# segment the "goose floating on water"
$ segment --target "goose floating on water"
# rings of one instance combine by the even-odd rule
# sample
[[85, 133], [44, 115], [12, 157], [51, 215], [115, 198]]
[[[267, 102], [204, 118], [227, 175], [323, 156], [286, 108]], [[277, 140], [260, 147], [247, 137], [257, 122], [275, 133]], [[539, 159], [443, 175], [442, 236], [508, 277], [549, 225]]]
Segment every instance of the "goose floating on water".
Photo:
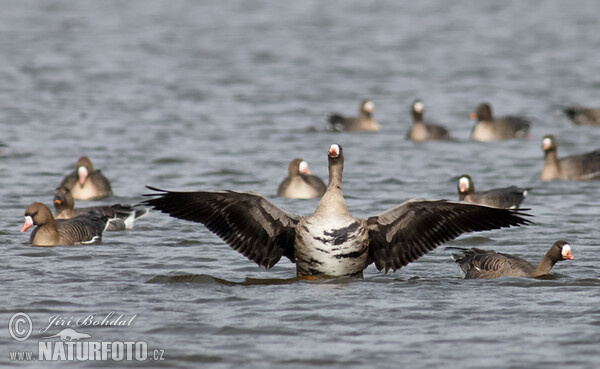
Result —
[[109, 218], [106, 231], [119, 231], [133, 228], [135, 220], [143, 216], [148, 212], [147, 208], [142, 209], [125, 204], [120, 204], [97, 206], [78, 208], [74, 208], [75, 203], [71, 192], [65, 187], [59, 187], [55, 189], [53, 204], [56, 212], [55, 219], [70, 219], [79, 216], [88, 216], [96, 213]]
[[492, 111], [490, 104], [486, 103], [481, 103], [477, 108], [476, 112], [471, 114], [471, 119], [476, 119], [476, 123], [472, 130], [471, 137], [473, 140], [486, 142], [490, 141], [512, 139], [530, 139], [530, 120], [519, 116], [506, 116], [498, 118], [493, 118]]
[[561, 180], [583, 180], [600, 179], [600, 149], [595, 151], [582, 154], [569, 156], [559, 159], [557, 155], [557, 141], [554, 135], [546, 135], [542, 141], [542, 148], [544, 152], [545, 160], [543, 169], [540, 176], [542, 180], [547, 181], [558, 179]]
[[296, 158], [290, 162], [288, 170], [288, 176], [278, 185], [277, 195], [283, 197], [288, 198], [305, 199], [321, 197], [325, 192], [327, 187], [321, 178], [311, 174], [307, 162], [300, 158]]
[[424, 112], [424, 104], [420, 99], [413, 102], [411, 110], [413, 118], [413, 123], [411, 127], [407, 132], [406, 137], [414, 142], [422, 142], [430, 140], [449, 140], [450, 136], [448, 130], [442, 126], [424, 122], [423, 118]]
[[59, 220], [55, 220], [49, 208], [43, 204], [38, 202], [34, 202], [27, 207], [25, 214], [25, 222], [21, 230], [22, 233], [35, 225], [36, 227], [32, 232], [30, 238], [30, 243], [37, 246], [75, 245], [84, 244], [94, 244], [100, 242], [108, 219], [97, 213], [86, 216], [79, 216], [71, 219]]
[[534, 266], [525, 260], [521, 258], [508, 254], [502, 253], [498, 253], [492, 250], [484, 250], [476, 248], [465, 249], [467, 248], [447, 247], [450, 249], [459, 249], [463, 254], [453, 254], [452, 256], [455, 261], [461, 268], [465, 274], [465, 279], [488, 279], [504, 277], [534, 277], [549, 274], [551, 269], [558, 261], [574, 259], [570, 246], [566, 241], [559, 240], [555, 242], [537, 266]]
[[459, 201], [463, 201], [502, 208], [518, 208], [527, 195], [528, 189], [512, 186], [501, 188], [497, 188], [479, 192], [475, 192], [475, 188], [472, 180], [470, 176], [466, 174], [462, 174], [459, 179], [458, 184]]
[[108, 179], [102, 174], [100, 170], [95, 170], [89, 158], [85, 156], [83, 156], [78, 159], [75, 170], [65, 177], [59, 186], [67, 187], [71, 192], [74, 199], [83, 200], [102, 198], [112, 195], [111, 185]]
[[380, 126], [372, 117], [374, 110], [374, 103], [367, 99], [361, 101], [359, 112], [359, 117], [347, 117], [337, 113], [330, 114], [327, 118], [327, 120], [334, 131], [380, 131]]
[[465, 232], [482, 231], [532, 223], [517, 211], [443, 200], [410, 200], [367, 219], [354, 218], [347, 209], [342, 192], [342, 173], [344, 165], [343, 149], [339, 144], [332, 144], [328, 151], [329, 173], [329, 184], [314, 213], [309, 216], [297, 216], [278, 207], [259, 194], [229, 191], [216, 191], [174, 192], [147, 187], [158, 192], [144, 196], [156, 197], [142, 202], [173, 217], [201, 223], [220, 237], [234, 249], [259, 265], [270, 268], [284, 256], [296, 264], [297, 277], [308, 279], [321, 277], [362, 276], [363, 270], [372, 263], [380, 270], [396, 270]]

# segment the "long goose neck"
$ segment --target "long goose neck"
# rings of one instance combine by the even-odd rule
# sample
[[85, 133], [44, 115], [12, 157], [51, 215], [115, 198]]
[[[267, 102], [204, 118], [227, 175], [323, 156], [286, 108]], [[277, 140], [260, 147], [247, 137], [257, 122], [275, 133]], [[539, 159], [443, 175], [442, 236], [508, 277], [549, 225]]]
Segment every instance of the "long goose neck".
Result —
[[347, 207], [343, 197], [342, 186], [342, 181], [343, 163], [337, 163], [333, 164], [329, 163], [329, 181], [327, 189], [320, 201], [315, 212], [327, 212], [332, 211], [338, 213], [348, 213]]
[[560, 170], [560, 164], [558, 160], [556, 148], [551, 150], [545, 151], [545, 165], [548, 166], [553, 166]]
[[555, 250], [551, 248], [542, 259], [535, 269], [534, 276], [539, 276], [549, 274], [552, 268], [560, 258], [560, 255], [557, 256]]
[[413, 122], [414, 123], [422, 123], [423, 121], [423, 114], [422, 112], [418, 112], [414, 110], [412, 110]]

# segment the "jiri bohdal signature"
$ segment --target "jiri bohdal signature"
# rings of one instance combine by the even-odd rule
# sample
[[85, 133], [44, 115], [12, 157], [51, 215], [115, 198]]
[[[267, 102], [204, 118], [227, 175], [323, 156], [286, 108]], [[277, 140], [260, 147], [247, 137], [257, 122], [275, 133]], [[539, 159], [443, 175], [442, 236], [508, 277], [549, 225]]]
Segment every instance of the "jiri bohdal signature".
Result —
[[79, 327], [84, 326], [130, 326], [137, 316], [137, 313], [127, 319], [123, 314], [116, 316], [116, 312], [111, 312], [105, 315], [99, 314], [91, 314], [77, 318], [70, 316], [54, 315], [49, 318], [49, 324], [38, 332], [43, 333], [47, 331], [50, 327], [58, 327], [75, 326]]

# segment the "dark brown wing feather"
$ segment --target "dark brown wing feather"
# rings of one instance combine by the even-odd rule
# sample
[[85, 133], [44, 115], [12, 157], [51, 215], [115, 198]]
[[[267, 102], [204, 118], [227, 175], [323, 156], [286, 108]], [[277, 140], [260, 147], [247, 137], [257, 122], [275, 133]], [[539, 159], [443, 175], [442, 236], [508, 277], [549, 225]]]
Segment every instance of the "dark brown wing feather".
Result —
[[521, 216], [526, 214], [512, 210], [495, 208], [481, 205], [452, 202], [444, 200], [411, 200], [380, 214], [367, 219], [370, 241], [370, 256], [379, 270], [385, 269], [386, 273], [390, 268], [394, 271], [417, 259], [442, 244], [453, 239], [466, 232], [481, 231], [528, 224], [532, 223]]
[[453, 254], [453, 258], [463, 271], [466, 279], [493, 278], [497, 278], [505, 276], [529, 276], [534, 274], [535, 267], [523, 259], [509, 254], [499, 253], [493, 250], [484, 250], [476, 248], [467, 249], [461, 248], [455, 248], [462, 251], [462, 254]]
[[58, 231], [60, 236], [61, 244], [69, 245], [73, 245], [85, 243], [99, 243], [101, 240], [102, 234], [106, 226], [107, 218], [102, 216], [99, 214], [92, 214], [85, 216], [79, 216], [74, 218], [61, 220], [62, 219], [56, 220]]
[[144, 196], [157, 196], [152, 199], [143, 201], [142, 204], [151, 206], [155, 209], [176, 218], [202, 223], [211, 231], [215, 233], [234, 249], [258, 264], [269, 268], [278, 262], [282, 255], [294, 261], [295, 226], [299, 222], [300, 217], [285, 211], [275, 205], [260, 195], [256, 194], [227, 191], [208, 192], [204, 191], [192, 192], [174, 192], [157, 189], [147, 186], [149, 189], [162, 192]]

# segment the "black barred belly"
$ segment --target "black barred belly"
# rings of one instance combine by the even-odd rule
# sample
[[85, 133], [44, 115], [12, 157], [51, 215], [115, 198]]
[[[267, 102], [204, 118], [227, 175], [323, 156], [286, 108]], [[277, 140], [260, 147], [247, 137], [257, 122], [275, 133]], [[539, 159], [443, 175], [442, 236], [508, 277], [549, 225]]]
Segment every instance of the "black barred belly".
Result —
[[299, 225], [296, 232], [296, 240], [295, 244], [297, 271], [297, 276], [362, 276], [362, 271], [367, 267], [368, 253], [368, 232], [359, 222], [354, 219], [350, 222], [344, 222], [325, 228], [307, 221]]

